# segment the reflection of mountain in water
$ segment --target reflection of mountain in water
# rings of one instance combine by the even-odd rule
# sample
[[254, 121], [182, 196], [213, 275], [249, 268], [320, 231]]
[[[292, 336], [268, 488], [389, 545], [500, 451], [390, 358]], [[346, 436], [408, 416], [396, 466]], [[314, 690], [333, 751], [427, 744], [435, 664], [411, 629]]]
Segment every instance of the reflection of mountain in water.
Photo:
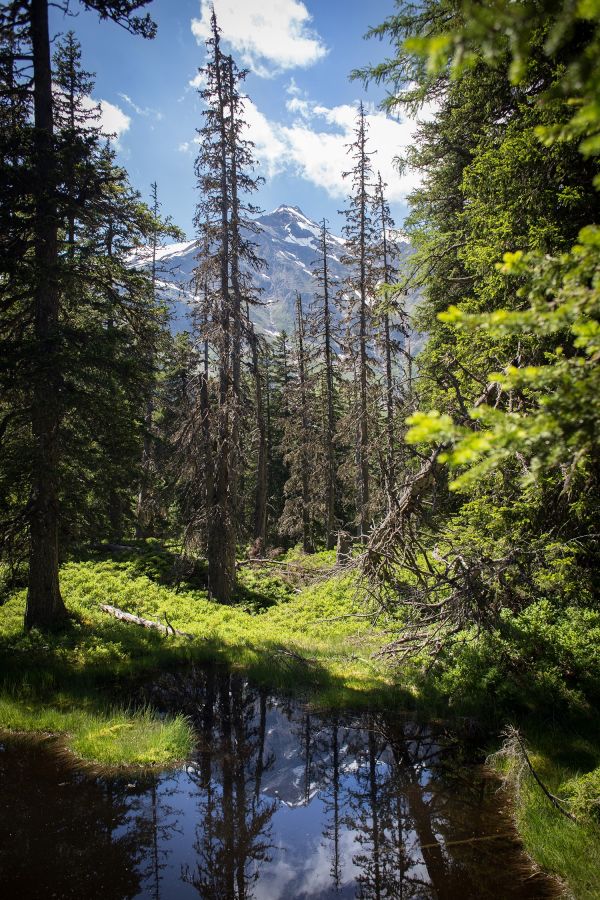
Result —
[[102, 778], [78, 775], [45, 752], [10, 748], [0, 754], [0, 769], [6, 782], [0, 795], [0, 881], [15, 895], [20, 885], [34, 885], [38, 896], [185, 898], [200, 897], [210, 900], [293, 900], [297, 898], [442, 898], [541, 898], [548, 895], [545, 880], [529, 878], [523, 856], [512, 838], [495, 789], [475, 766], [461, 763], [462, 746], [444, 733], [376, 713], [318, 715], [293, 702], [253, 689], [240, 677], [210, 669], [163, 677], [145, 697], [160, 708], [181, 710], [191, 717], [200, 737], [196, 754], [182, 769], [152, 777]]

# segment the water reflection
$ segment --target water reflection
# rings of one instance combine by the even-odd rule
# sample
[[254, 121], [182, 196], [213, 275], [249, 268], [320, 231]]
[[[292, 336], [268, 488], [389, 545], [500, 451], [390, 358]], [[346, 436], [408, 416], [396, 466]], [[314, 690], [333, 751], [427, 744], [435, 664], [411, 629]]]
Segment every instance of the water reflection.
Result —
[[476, 767], [463, 763], [464, 747], [442, 730], [401, 721], [382, 714], [316, 716], [297, 704], [250, 687], [242, 678], [213, 669], [163, 677], [148, 697], [158, 708], [180, 709], [192, 718], [200, 738], [195, 758], [180, 770], [148, 778], [99, 778], [75, 772], [48, 750], [10, 742], [0, 752], [0, 883], [3, 897], [204, 898], [208, 900], [291, 900], [295, 898], [462, 898], [543, 898], [551, 895], [548, 883], [542, 877], [532, 878], [499, 805], [504, 801]]

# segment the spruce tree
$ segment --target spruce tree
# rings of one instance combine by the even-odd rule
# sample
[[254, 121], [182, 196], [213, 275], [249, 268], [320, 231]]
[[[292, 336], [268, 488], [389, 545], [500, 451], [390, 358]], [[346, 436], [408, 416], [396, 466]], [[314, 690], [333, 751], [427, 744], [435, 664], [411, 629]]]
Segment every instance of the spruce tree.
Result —
[[353, 168], [343, 175], [351, 179], [351, 191], [346, 209], [342, 211], [346, 221], [343, 231], [346, 242], [346, 252], [341, 261], [349, 268], [340, 299], [347, 328], [346, 347], [352, 357], [357, 386], [356, 401], [351, 415], [356, 425], [357, 524], [359, 538], [365, 541], [368, 534], [370, 517], [370, 413], [369, 409], [370, 355], [372, 334], [371, 307], [375, 284], [375, 269], [373, 255], [375, 234], [372, 217], [373, 197], [370, 152], [367, 148], [367, 124], [364, 108], [361, 102], [358, 111], [353, 141], [347, 148], [353, 163]]
[[256, 228], [249, 216], [257, 210], [243, 199], [257, 189], [258, 180], [251, 175], [253, 167], [252, 144], [244, 138], [243, 99], [238, 89], [246, 73], [237, 69], [233, 60], [221, 52], [219, 27], [213, 10], [210, 38], [206, 41], [209, 58], [204, 69], [206, 83], [200, 94], [205, 104], [203, 128], [199, 129], [202, 144], [195, 165], [201, 197], [195, 219], [201, 242], [208, 250], [200, 260], [195, 279], [206, 284], [211, 295], [210, 343], [215, 356], [217, 388], [209, 419], [214, 450], [213, 459], [214, 469], [209, 478], [210, 492], [206, 499], [206, 540], [210, 591], [220, 602], [231, 602], [235, 584], [235, 555], [239, 531], [241, 459], [240, 444], [243, 402], [241, 371], [245, 305], [256, 302], [251, 273], [262, 265], [247, 234]]
[[283, 438], [284, 457], [288, 470], [288, 478], [285, 485], [285, 504], [280, 521], [280, 528], [289, 535], [300, 537], [304, 553], [314, 551], [315, 472], [318, 468], [318, 455], [315, 451], [314, 426], [315, 399], [313, 378], [310, 369], [309, 349], [307, 344], [306, 323], [302, 308], [301, 296], [297, 293], [295, 306], [296, 318], [293, 336], [294, 366], [288, 382], [286, 403], [287, 413]]
[[[73, 168], [65, 166], [66, 154], [61, 154], [61, 143], [56, 130], [56, 115], [50, 54], [47, 0], [16, 1], [0, 11], [0, 43], [3, 48], [12, 48], [11, 92], [23, 97], [31, 84], [33, 97], [31, 127], [20, 128], [12, 135], [22, 140], [22, 150], [14, 149], [13, 159], [20, 159], [19, 189], [27, 212], [23, 224], [33, 254], [19, 256], [23, 292], [20, 313], [21, 371], [28, 379], [24, 392], [30, 417], [31, 441], [26, 459], [29, 473], [22, 481], [30, 484], [27, 508], [29, 553], [29, 579], [25, 620], [26, 626], [48, 627], [59, 623], [67, 616], [59, 586], [60, 475], [62, 466], [60, 434], [64, 413], [66, 363], [72, 347], [65, 333], [62, 316], [66, 296], [74, 294], [60, 246], [61, 233], [65, 220], [65, 208], [62, 197], [70, 188], [65, 173]], [[151, 38], [156, 27], [147, 16], [141, 18], [132, 14], [146, 2], [102, 2], [98, 0], [82, 0], [82, 5], [99, 13], [101, 18], [110, 18], [132, 31]], [[30, 62], [31, 70], [16, 67], [16, 61]]]
[[337, 470], [335, 445], [336, 435], [336, 422], [334, 376], [334, 360], [335, 356], [333, 331], [332, 302], [334, 293], [328, 266], [327, 248], [329, 237], [327, 223], [324, 218], [321, 223], [320, 244], [320, 258], [312, 272], [318, 286], [311, 309], [311, 329], [315, 335], [323, 336], [320, 355], [323, 374], [324, 424], [322, 431], [322, 440], [326, 462], [324, 485], [324, 528], [326, 549], [333, 549], [335, 545], [336, 493]]

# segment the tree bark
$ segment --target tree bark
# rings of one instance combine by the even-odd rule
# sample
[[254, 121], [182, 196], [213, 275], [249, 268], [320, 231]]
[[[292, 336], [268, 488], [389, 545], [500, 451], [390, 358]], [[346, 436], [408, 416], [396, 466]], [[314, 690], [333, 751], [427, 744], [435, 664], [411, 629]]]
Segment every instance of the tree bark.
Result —
[[258, 437], [258, 451], [256, 471], [256, 481], [254, 511], [253, 536], [255, 541], [259, 541], [263, 552], [266, 545], [267, 517], [267, 437], [265, 420], [263, 408], [262, 388], [259, 358], [258, 338], [251, 323], [249, 323], [249, 335], [252, 358], [252, 370], [255, 388], [255, 408], [256, 426]]
[[32, 393], [31, 414], [34, 464], [29, 513], [30, 532], [29, 577], [24, 626], [46, 628], [60, 623], [68, 615], [59, 588], [59, 442], [61, 374], [59, 364], [58, 216], [55, 201], [55, 166], [53, 132], [53, 111], [47, 0], [31, 0], [30, 12], [34, 83], [34, 142], [36, 189], [34, 232], [35, 254], [35, 282], [33, 292], [34, 332], [36, 358], [32, 376]]
[[232, 464], [235, 451], [233, 440], [235, 430], [231, 418], [236, 415], [232, 367], [232, 301], [229, 286], [230, 258], [230, 233], [228, 209], [229, 204], [226, 111], [226, 90], [222, 77], [222, 56], [219, 46], [219, 35], [213, 11], [214, 64], [220, 114], [219, 157], [221, 234], [219, 238], [220, 246], [220, 317], [218, 441], [216, 451], [216, 468], [212, 498], [208, 508], [209, 519], [207, 549], [210, 593], [220, 602], [227, 603], [232, 600], [235, 584], [236, 525], [233, 512], [236, 489], [234, 468]]
[[323, 315], [324, 337], [327, 424], [326, 443], [326, 457], [327, 461], [325, 503], [325, 524], [326, 550], [334, 549], [336, 539], [334, 531], [335, 525], [335, 484], [336, 480], [335, 461], [335, 424], [334, 401], [333, 366], [332, 344], [331, 337], [331, 320], [327, 258], [327, 234], [325, 220], [323, 220], [322, 227], [323, 283]]
[[304, 349], [304, 326], [302, 312], [301, 296], [297, 293], [296, 300], [297, 328], [298, 332], [298, 373], [300, 390], [301, 420], [301, 500], [302, 534], [303, 549], [306, 554], [313, 551], [311, 536], [309, 471], [308, 456], [308, 418], [306, 388], [306, 364]]
[[364, 121], [364, 113], [361, 104], [361, 127], [359, 136], [361, 151], [360, 173], [361, 183], [360, 232], [360, 300], [359, 323], [359, 473], [360, 484], [359, 536], [362, 541], [366, 541], [368, 533], [368, 507], [370, 498], [369, 469], [368, 400], [367, 318], [367, 259], [366, 232], [367, 203], [365, 130]]

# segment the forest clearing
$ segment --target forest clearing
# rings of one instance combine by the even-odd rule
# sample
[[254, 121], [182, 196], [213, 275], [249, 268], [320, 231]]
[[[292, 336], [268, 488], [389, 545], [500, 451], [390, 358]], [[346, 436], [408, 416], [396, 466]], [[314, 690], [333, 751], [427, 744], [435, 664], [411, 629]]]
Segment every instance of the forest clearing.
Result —
[[273, 898], [600, 898], [600, 606], [598, 601], [600, 376], [600, 6], [592, 0], [432, 0], [342, 4], [292, 0], [153, 0], [6, 0], [0, 6], [0, 884], [1, 896]]

